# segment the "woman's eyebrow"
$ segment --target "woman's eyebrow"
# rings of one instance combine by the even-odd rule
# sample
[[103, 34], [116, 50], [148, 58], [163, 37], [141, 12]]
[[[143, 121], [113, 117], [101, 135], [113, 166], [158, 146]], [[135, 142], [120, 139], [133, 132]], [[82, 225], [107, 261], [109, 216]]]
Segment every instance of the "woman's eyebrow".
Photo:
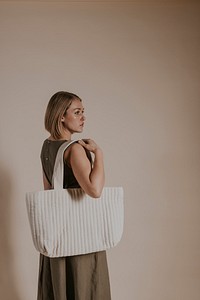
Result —
[[78, 110], [84, 110], [84, 108], [74, 108], [73, 111]]

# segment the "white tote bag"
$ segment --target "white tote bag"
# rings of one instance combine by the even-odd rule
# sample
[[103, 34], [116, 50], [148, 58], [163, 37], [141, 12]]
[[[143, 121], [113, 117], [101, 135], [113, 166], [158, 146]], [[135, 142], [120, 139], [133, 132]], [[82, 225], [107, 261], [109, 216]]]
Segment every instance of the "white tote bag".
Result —
[[124, 219], [123, 194], [123, 187], [104, 187], [100, 198], [96, 199], [89, 196], [80, 188], [72, 189], [63, 189], [63, 176], [64, 172], [63, 159], [63, 154], [67, 147], [76, 141], [62, 143], [59, 149], [56, 158], [52, 180], [54, 189], [35, 192], [26, 192], [26, 204], [33, 242], [36, 249], [45, 256], [54, 257], [59, 257], [83, 254], [105, 250], [115, 246], [120, 240], [122, 236]]

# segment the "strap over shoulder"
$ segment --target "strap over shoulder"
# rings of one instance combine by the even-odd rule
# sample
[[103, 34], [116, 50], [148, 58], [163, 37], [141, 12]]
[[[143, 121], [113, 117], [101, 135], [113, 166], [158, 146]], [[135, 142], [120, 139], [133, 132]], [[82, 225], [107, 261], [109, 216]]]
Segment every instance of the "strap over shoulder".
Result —
[[76, 139], [76, 140], [67, 141], [60, 146], [57, 153], [55, 161], [53, 173], [52, 180], [52, 184], [54, 189], [63, 189], [64, 165], [64, 161], [63, 156], [65, 151], [71, 144], [75, 143], [80, 139]]

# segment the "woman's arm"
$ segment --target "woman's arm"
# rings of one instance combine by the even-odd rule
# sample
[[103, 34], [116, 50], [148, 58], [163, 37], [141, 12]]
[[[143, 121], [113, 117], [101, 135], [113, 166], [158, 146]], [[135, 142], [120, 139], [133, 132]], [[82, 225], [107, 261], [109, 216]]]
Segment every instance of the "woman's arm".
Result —
[[[96, 143], [92, 140], [80, 140], [79, 143], [76, 143], [71, 146], [68, 158], [68, 160], [75, 176], [82, 189], [90, 196], [95, 198], [99, 198], [101, 194], [104, 185], [105, 179], [104, 169], [103, 156], [103, 152]], [[94, 153], [94, 160], [93, 167], [92, 169], [91, 164], [86, 154], [85, 148], [93, 153]]]

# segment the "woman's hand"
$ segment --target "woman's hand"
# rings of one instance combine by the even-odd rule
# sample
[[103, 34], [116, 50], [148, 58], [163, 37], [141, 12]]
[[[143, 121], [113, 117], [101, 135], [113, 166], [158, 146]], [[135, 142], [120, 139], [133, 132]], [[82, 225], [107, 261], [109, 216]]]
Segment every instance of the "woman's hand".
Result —
[[78, 143], [84, 147], [86, 149], [92, 152], [93, 153], [94, 153], [98, 150], [102, 151], [101, 150], [100, 147], [91, 139], [85, 139], [83, 140], [79, 140]]

